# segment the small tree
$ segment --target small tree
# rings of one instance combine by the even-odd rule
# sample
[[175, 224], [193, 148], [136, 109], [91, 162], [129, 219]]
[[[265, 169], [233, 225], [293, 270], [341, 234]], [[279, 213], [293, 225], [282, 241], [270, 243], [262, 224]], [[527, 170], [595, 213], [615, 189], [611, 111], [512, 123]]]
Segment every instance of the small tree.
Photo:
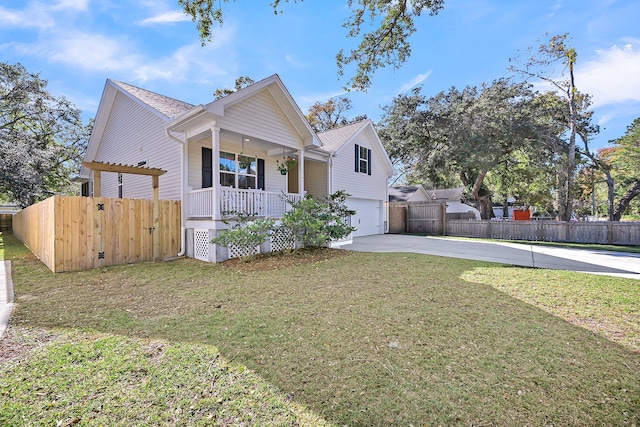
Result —
[[317, 247], [322, 246], [331, 241], [341, 239], [347, 236], [356, 229], [349, 224], [348, 217], [355, 214], [355, 211], [349, 209], [344, 202], [349, 195], [343, 191], [337, 191], [323, 201], [315, 200], [308, 195], [300, 201], [288, 201], [293, 208], [283, 216], [282, 227], [289, 229], [295, 237], [297, 246], [302, 247], [308, 246]]

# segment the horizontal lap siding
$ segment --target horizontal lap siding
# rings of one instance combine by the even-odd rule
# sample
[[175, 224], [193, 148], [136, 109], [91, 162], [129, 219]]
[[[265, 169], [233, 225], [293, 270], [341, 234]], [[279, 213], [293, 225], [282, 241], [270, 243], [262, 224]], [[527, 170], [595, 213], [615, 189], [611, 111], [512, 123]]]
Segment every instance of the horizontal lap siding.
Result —
[[[117, 94], [95, 161], [135, 165], [144, 159], [148, 160], [145, 166], [165, 169], [167, 173], [159, 177], [159, 198], [164, 199], [180, 199], [180, 155], [181, 147], [179, 143], [169, 139], [164, 130], [165, 122], [159, 117], [121, 93]], [[152, 198], [152, 182], [150, 176], [123, 175], [123, 198]], [[117, 174], [102, 172], [102, 197], [117, 197]]]
[[268, 91], [265, 90], [226, 109], [224, 117], [218, 120], [217, 125], [222, 129], [226, 129], [296, 149], [301, 149], [304, 145], [304, 140], [298, 133], [280, 107]]
[[[366, 199], [385, 200], [386, 196], [387, 178], [384, 167], [371, 143], [363, 131], [347, 146], [343, 147], [333, 160], [333, 179], [332, 188], [333, 192], [340, 190], [346, 190], [353, 197]], [[372, 150], [372, 176], [365, 173], [355, 172], [354, 161], [354, 143]]]
[[305, 161], [305, 191], [312, 196], [318, 198], [326, 197], [328, 195], [327, 182], [327, 171], [328, 167], [326, 163], [311, 161]]

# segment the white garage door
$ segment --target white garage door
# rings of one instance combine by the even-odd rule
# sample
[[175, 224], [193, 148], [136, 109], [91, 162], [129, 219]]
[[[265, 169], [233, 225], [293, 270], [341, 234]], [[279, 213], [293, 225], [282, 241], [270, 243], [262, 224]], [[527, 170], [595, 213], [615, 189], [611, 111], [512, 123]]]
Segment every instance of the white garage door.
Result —
[[376, 200], [366, 199], [348, 198], [346, 203], [349, 208], [356, 211], [356, 214], [351, 218], [351, 225], [357, 228], [352, 235], [355, 237], [376, 234], [383, 234], [384, 232], [383, 226], [381, 220], [380, 201]]

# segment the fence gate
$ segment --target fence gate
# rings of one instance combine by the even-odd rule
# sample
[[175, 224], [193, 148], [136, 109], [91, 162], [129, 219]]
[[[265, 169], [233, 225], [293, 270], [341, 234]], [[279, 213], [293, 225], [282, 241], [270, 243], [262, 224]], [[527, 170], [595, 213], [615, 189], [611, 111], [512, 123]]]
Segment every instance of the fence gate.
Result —
[[389, 203], [388, 208], [388, 215], [389, 221], [388, 232], [392, 234], [398, 234], [406, 232], [406, 210], [407, 212], [406, 204], [394, 203]]
[[11, 231], [12, 229], [12, 214], [0, 214], [0, 231]]
[[446, 204], [443, 202], [435, 201], [417, 201], [415, 202], [395, 202], [389, 203], [389, 233], [402, 233], [436, 235], [445, 235]]

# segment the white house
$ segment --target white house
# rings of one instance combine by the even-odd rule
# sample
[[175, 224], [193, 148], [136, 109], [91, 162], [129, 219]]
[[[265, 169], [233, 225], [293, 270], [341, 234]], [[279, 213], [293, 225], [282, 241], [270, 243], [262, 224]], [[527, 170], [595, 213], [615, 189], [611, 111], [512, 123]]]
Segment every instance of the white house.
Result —
[[[167, 170], [159, 179], [159, 198], [182, 200], [183, 254], [212, 262], [221, 261], [230, 256], [227, 250], [209, 243], [219, 230], [227, 228], [223, 221], [237, 212], [277, 218], [282, 216], [289, 206], [283, 196], [295, 201], [307, 194], [315, 197], [324, 197], [342, 189], [351, 195], [346, 204], [357, 212], [351, 220], [356, 229], [354, 236], [385, 233], [384, 203], [387, 199], [387, 179], [393, 175], [393, 167], [370, 120], [366, 120], [320, 134], [314, 132], [278, 76], [274, 75], [223, 98], [196, 106], [124, 83], [107, 80], [84, 161], [136, 165]], [[151, 198], [150, 177], [104, 173], [100, 183], [100, 194], [104, 197]], [[90, 171], [83, 167], [80, 177], [84, 182], [82, 195], [91, 195], [93, 182]], [[277, 167], [286, 156], [295, 159], [295, 166], [283, 174]]]
[[480, 212], [475, 208], [460, 201], [464, 188], [432, 190], [426, 190], [421, 186], [401, 186], [389, 187], [389, 202], [405, 202], [428, 201], [444, 201], [446, 204], [446, 213], [452, 216], [455, 214], [464, 214], [473, 215], [476, 219], [480, 220]]

